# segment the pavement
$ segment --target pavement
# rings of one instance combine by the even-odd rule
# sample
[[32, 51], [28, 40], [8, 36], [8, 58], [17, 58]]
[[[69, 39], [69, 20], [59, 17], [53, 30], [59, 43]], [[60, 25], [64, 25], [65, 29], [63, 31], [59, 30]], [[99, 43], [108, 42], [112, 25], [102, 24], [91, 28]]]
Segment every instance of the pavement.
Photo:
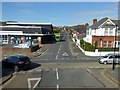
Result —
[[108, 76], [106, 77], [110, 79], [108, 80], [111, 80], [113, 82], [120, 88], [120, 74], [119, 70], [120, 72], [120, 67], [116, 67], [113, 71], [111, 68], [106, 69], [103, 71], [105, 76]]
[[[107, 78], [113, 82], [119, 87], [120, 87], [120, 76], [119, 78], [120, 74], [120, 71], [119, 73], [120, 69], [118, 65], [117, 66], [114, 71], [113, 69], [112, 71], [112, 68], [107, 68], [100, 72], [104, 72], [103, 73]], [[70, 36], [69, 40], [72, 47], [72, 51], [76, 54], [73, 54], [78, 57], [78, 58], [91, 60], [91, 59], [96, 60], [100, 57], [91, 56], [87, 56], [82, 53], [82, 51], [80, 51], [80, 50], [76, 45], [76, 43], [72, 41], [71, 37]]]
[[90, 59], [96, 60], [100, 57], [98, 56], [87, 56], [83, 54], [85, 53], [82, 53], [82, 52], [77, 46], [75, 42], [73, 42], [71, 37], [69, 35], [69, 41], [71, 48], [72, 46], [72, 51], [74, 54], [73, 55], [78, 57], [79, 58], [83, 59], [92, 60]]
[[[12, 73], [8, 75], [6, 75], [3, 77], [1, 76], [0, 78], [2, 78], [2, 79], [0, 79], [0, 87], [1, 87], [1, 84], [3, 86], [5, 83], [8, 82], [9, 80], [12, 79], [15, 75], [16, 72], [14, 72], [12, 71]], [[47, 50], [51, 44], [44, 44], [44, 45], [42, 45], [42, 48], [37, 51], [34, 53], [35, 54], [35, 56], [40, 56], [40, 55], [44, 54], [45, 51]], [[40, 53], [39, 52], [40, 52]], [[32, 58], [31, 58], [32, 59]], [[2, 64], [1, 64], [2, 65]], [[2, 67], [1, 67], [2, 68]], [[1, 69], [2, 70], [2, 69]], [[5, 70], [6, 70], [6, 69]]]
[[[68, 42], [70, 46], [69, 45], [71, 52], [71, 54], [69, 50], [67, 50], [68, 44], [64, 44], [64, 42], [59, 44], [47, 44], [43, 45], [41, 50], [42, 53], [41, 53], [40, 53], [41, 59], [43, 59], [47, 57], [53, 59], [57, 60], [55, 61], [60, 61], [59, 58], [62, 59], [63, 57], [66, 61], [67, 57], [66, 59], [67, 56], [64, 56], [65, 51], [70, 57], [71, 58], [75, 58], [72, 56], [74, 56], [78, 58], [90, 60], [97, 60], [98, 58], [99, 57], [95, 57], [85, 56], [76, 45], [75, 42], [73, 42], [71, 38], [68, 36], [68, 38], [69, 42]], [[117, 66], [114, 71], [109, 68], [106, 68], [100, 71], [101, 72], [102, 72], [105, 77], [106, 75], [106, 77], [117, 85], [119, 85], [120, 81], [119, 83], [120, 80], [118, 76], [119, 76], [119, 70]], [[12, 76], [7, 76], [9, 77], [4, 77], [2, 81], [4, 81], [12, 79], [13, 78], [9, 78]], [[62, 72], [60, 68], [60, 72], [62, 76], [62, 73], [65, 73], [67, 76], [67, 72], [68, 74], [69, 72], [63, 70]], [[61, 51], [57, 53], [59, 54], [55, 53], [55, 55], [52, 55], [51, 50], [54, 52], [59, 51]], [[61, 47], [66, 47], [62, 50], [59, 50], [60, 48]], [[50, 77], [53, 73], [54, 75], [54, 69], [53, 72], [50, 72]], [[71, 66], [69, 65], [74, 63], [72, 63], [68, 63], [68, 67], [69, 66]], [[52, 66], [53, 69], [55, 64], [53, 65], [49, 64], [51, 65], [49, 66]], [[41, 51], [40, 50], [39, 49], [36, 53], [37, 55], [37, 53]], [[48, 53], [44, 54], [46, 55], [42, 55], [44, 56], [41, 55], [45, 53], [46, 52]], [[67, 64], [65, 63], [64, 63], [66, 65], [64, 65], [66, 68]], [[56, 67], [60, 66], [57, 64], [55, 65], [58, 65], [54, 67]], [[71, 75], [73, 76], [70, 76], [71, 79], [74, 75]], [[93, 64], [93, 68], [95, 66], [97, 66]], [[46, 64], [47, 65], [46, 68], [47, 67], [50, 65]], [[53, 45], [53, 47], [51, 47], [49, 46]], [[43, 67], [45, 67], [45, 66], [43, 63]], [[88, 66], [86, 65], [82, 64], [84, 65], [82, 66]], [[51, 49], [49, 50], [48, 49], [49, 47]], [[83, 72], [82, 70], [79, 72]], [[39, 57], [38, 60], [40, 61]], [[38, 76], [40, 77], [39, 73]], [[44, 70], [45, 72], [47, 71], [45, 70]], [[47, 50], [49, 51], [47, 52], [47, 51]], [[49, 54], [48, 52], [50, 52]], [[21, 75], [20, 77], [22, 77]], [[79, 82], [81, 82], [80, 80]], [[36, 60], [37, 62], [37, 59]], [[77, 70], [76, 71], [77, 73]], [[17, 79], [16, 80], [17, 82]], [[44, 84], [43, 85], [44, 87]]]

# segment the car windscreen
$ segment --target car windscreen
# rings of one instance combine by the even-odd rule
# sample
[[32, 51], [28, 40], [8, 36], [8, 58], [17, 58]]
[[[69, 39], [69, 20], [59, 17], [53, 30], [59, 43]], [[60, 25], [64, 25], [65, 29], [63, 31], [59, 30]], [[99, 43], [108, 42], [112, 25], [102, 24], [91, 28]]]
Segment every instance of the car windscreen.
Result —
[[58, 38], [60, 37], [55, 37]]
[[102, 56], [105, 58], [106, 58], [110, 55], [104, 55], [106, 56]]
[[10, 57], [9, 57], [5, 60], [10, 61], [14, 61], [18, 60], [17, 57], [12, 56]]

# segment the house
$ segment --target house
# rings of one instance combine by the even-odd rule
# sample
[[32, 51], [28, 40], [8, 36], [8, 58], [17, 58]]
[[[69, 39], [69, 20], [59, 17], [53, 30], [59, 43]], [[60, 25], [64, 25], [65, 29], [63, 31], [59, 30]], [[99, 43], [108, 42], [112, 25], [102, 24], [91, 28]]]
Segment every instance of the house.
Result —
[[53, 27], [51, 23], [26, 23], [10, 22], [6, 22], [6, 25], [4, 26], [0, 26], [1, 30], [0, 31], [0, 41], [2, 41], [2, 44], [7, 44], [11, 43], [10, 44], [14, 43], [18, 43], [18, 44], [22, 42], [30, 41], [34, 41], [32, 42], [40, 44], [43, 43], [45, 43], [53, 39], [53, 35], [54, 35], [53, 31]]
[[116, 42], [116, 47], [119, 47], [120, 43], [120, 29], [119, 24], [120, 20], [113, 20], [107, 17], [105, 18], [103, 18], [97, 22], [97, 19], [93, 19], [93, 25], [89, 27], [86, 31], [86, 38], [85, 36], [84, 41], [91, 43], [91, 45], [94, 45], [96, 40], [97, 42], [97, 47], [103, 47], [101, 48], [106, 47], [108, 47], [106, 48], [111, 47], [111, 48], [115, 47], [115, 40]]
[[86, 31], [87, 27], [84, 25], [78, 28], [74, 28], [73, 33], [73, 37], [77, 37], [75, 38], [80, 39], [84, 37], [85, 37], [86, 33]]

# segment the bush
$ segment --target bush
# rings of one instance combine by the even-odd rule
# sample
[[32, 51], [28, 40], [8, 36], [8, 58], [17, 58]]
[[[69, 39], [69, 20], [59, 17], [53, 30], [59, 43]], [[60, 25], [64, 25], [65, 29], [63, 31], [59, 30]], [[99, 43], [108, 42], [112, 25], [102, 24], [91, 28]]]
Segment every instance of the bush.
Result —
[[80, 39], [80, 45], [83, 50], [84, 48], [84, 42], [85, 44], [85, 51], [93, 51], [94, 53], [95, 49], [95, 46], [92, 46], [90, 43], [86, 42], [82, 39], [81, 41]]
[[98, 41], [95, 41], [95, 49], [97, 47], [98, 43]]
[[[114, 51], [114, 48], [98, 48], [98, 51]], [[115, 48], [115, 51], [119, 51], [119, 48]]]

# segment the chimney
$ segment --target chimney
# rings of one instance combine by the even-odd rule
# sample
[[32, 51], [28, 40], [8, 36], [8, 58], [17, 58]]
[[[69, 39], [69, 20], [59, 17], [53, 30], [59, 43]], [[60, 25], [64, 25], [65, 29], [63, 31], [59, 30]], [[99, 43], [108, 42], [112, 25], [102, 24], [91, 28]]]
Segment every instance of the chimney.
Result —
[[97, 19], [93, 19], [93, 24], [96, 24], [97, 23]]

